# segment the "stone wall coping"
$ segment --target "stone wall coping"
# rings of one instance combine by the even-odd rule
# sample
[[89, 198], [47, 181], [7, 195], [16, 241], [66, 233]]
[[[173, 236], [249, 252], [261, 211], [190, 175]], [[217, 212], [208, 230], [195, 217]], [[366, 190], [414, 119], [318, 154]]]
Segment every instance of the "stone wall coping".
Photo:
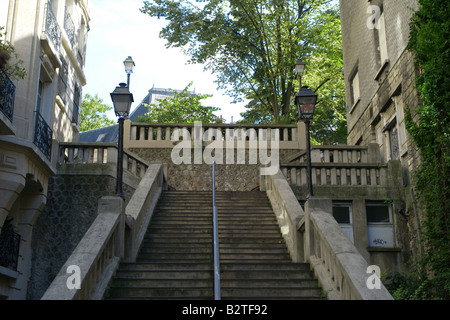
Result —
[[[376, 163], [330, 163], [312, 162], [311, 165], [314, 168], [388, 168], [388, 164]], [[294, 162], [292, 163], [282, 163], [281, 162], [280, 167], [292, 168], [306, 168], [308, 164], [301, 162]]]
[[125, 209], [126, 222], [130, 231], [129, 238], [126, 239], [126, 260], [134, 262], [137, 256], [140, 247], [143, 240], [155, 208], [162, 192], [165, 187], [166, 182], [164, 166], [161, 164], [151, 164]]
[[[276, 128], [297, 128], [297, 124], [210, 124], [202, 123], [202, 127], [209, 128]], [[180, 128], [184, 127], [189, 128], [196, 126], [194, 123], [158, 123], [136, 122], [132, 122], [131, 126], [157, 127], [172, 128]]]

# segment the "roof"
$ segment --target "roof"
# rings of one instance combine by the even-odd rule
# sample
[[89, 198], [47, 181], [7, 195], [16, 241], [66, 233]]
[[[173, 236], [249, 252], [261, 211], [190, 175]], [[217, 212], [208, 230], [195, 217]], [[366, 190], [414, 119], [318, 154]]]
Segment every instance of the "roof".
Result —
[[118, 141], [118, 131], [119, 127], [118, 124], [110, 126], [101, 128], [82, 132], [80, 132], [79, 137], [79, 142], [95, 142], [114, 143]]

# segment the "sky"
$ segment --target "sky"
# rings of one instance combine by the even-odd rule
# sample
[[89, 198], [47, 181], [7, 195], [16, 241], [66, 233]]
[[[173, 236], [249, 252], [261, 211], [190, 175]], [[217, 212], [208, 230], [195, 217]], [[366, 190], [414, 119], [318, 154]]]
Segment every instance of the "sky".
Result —
[[[178, 48], [166, 48], [166, 40], [159, 37], [159, 33], [167, 22], [144, 14], [138, 10], [144, 5], [142, 0], [91, 0], [89, 3], [91, 20], [88, 37], [85, 73], [87, 80], [87, 84], [83, 89], [83, 94], [98, 95], [104, 103], [113, 106], [110, 95], [118, 84], [122, 82], [127, 83], [127, 76], [124, 69], [123, 62], [128, 56], [132, 57], [136, 65], [130, 81], [130, 90], [134, 97], [134, 103], [131, 108], [132, 112], [146, 96], [152, 87], [169, 89], [182, 90], [192, 82], [196, 92], [200, 94], [209, 94], [214, 96], [204, 101], [203, 105], [221, 108], [215, 115], [224, 117], [227, 123], [241, 119], [240, 113], [246, 110], [243, 104], [232, 104], [232, 98], [224, 94], [224, 91], [217, 90], [216, 77], [208, 71], [204, 71], [204, 66], [188, 64], [188, 57]], [[113, 120], [117, 119], [112, 111], [107, 114]]]

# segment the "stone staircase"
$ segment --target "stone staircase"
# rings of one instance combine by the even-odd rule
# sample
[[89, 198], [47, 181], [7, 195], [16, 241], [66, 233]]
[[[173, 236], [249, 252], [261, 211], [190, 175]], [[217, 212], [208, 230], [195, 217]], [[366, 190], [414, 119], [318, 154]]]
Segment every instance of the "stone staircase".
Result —
[[[184, 192], [170, 191], [162, 194], [139, 254], [136, 263], [121, 263], [107, 292], [106, 299], [158, 299], [162, 300], [175, 299], [214, 299], [212, 220], [212, 192]], [[292, 263], [267, 196], [262, 192], [216, 192], [218, 210], [221, 278], [221, 291], [222, 299], [320, 299], [320, 289], [310, 270], [309, 265]]]

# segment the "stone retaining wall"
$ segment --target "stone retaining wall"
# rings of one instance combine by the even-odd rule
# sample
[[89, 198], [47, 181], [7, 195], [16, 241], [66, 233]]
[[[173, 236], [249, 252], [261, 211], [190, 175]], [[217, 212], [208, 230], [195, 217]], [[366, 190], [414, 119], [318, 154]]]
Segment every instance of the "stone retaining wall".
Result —
[[[171, 159], [172, 149], [129, 149], [129, 151], [136, 154], [141, 158], [150, 163], [163, 163], [168, 165], [168, 182], [169, 188], [176, 190], [191, 191], [212, 191], [212, 165], [204, 164], [185, 164], [175, 165]], [[259, 188], [260, 183], [259, 178], [261, 164], [248, 164], [248, 149], [245, 164], [216, 164], [216, 191], [250, 191]], [[280, 163], [294, 154], [299, 150], [280, 150]], [[227, 163], [224, 159], [223, 163]]]
[[[32, 269], [27, 299], [40, 299], [93, 222], [97, 215], [97, 206], [99, 199], [105, 196], [113, 196], [116, 192], [116, 180], [113, 176], [77, 175], [56, 175], [50, 179], [47, 204], [34, 227], [33, 234], [33, 252]], [[134, 188], [124, 184], [123, 189], [126, 200], [130, 198], [134, 192]]]

